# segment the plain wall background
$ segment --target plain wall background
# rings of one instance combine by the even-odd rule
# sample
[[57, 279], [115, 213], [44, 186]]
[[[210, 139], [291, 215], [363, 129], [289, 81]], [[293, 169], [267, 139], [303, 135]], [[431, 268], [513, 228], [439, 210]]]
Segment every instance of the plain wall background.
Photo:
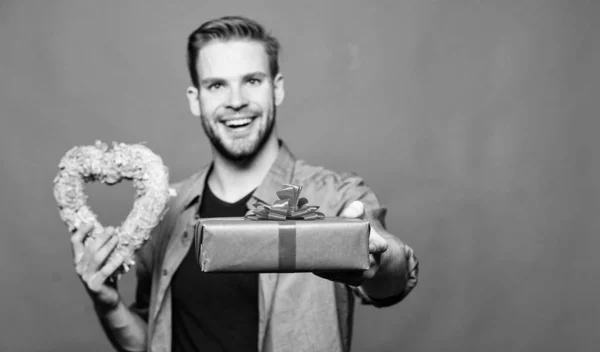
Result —
[[[600, 83], [599, 6], [597, 1], [537, 0], [365, 1], [180, 1], [170, 5], [165, 2], [0, 1], [0, 218], [3, 230], [0, 239], [0, 351], [105, 351], [110, 349], [72, 265], [69, 235], [58, 214], [52, 192], [58, 161], [71, 146], [91, 144], [97, 139], [130, 143], [144, 141], [163, 158], [176, 182], [211, 160], [209, 146], [198, 120], [189, 113], [184, 92], [189, 82], [185, 64], [186, 36], [205, 20], [227, 14], [243, 14], [261, 21], [283, 42], [282, 67], [286, 80], [286, 99], [279, 113], [279, 132], [298, 157], [341, 171], [354, 171], [364, 177], [389, 209], [388, 228], [413, 247], [421, 262], [420, 283], [402, 304], [383, 310], [358, 306], [353, 351], [595, 351], [600, 343], [599, 279], [600, 177], [598, 104]], [[90, 204], [106, 225], [122, 222], [133, 203], [133, 188], [127, 183], [113, 187], [89, 185]], [[121, 288], [127, 302], [132, 301], [134, 274], [126, 276]]]

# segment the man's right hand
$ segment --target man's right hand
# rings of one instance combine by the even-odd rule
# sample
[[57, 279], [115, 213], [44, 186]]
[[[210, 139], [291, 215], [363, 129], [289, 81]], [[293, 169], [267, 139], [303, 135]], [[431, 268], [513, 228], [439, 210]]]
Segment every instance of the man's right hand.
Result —
[[104, 233], [86, 240], [94, 226], [89, 224], [81, 227], [73, 234], [71, 238], [75, 269], [77, 274], [82, 281], [97, 308], [104, 312], [107, 312], [117, 307], [120, 300], [120, 296], [115, 283], [107, 280], [123, 262], [123, 258], [119, 255], [113, 256], [109, 262], [106, 260], [118, 245], [118, 237], [114, 232], [113, 228], [107, 228]]

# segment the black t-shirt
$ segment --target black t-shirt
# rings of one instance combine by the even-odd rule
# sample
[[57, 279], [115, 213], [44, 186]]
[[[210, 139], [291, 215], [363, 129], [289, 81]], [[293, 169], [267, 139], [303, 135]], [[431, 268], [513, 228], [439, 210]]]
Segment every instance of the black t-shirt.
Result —
[[[172, 280], [172, 351], [177, 352], [206, 351], [213, 352], [236, 351], [258, 351], [258, 273], [203, 273], [195, 257], [194, 243], [191, 248], [175, 273]], [[199, 218], [244, 216], [247, 211], [246, 203], [250, 197], [251, 193], [233, 204], [222, 201], [214, 195], [206, 182], [199, 210]]]

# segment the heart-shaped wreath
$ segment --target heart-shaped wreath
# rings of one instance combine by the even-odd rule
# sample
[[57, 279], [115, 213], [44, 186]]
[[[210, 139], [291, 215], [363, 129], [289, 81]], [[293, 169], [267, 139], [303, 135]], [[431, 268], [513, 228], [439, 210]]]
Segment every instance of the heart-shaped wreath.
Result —
[[119, 240], [117, 247], [111, 256], [118, 254], [124, 258], [123, 264], [114, 275], [118, 277], [135, 264], [134, 255], [148, 240], [152, 229], [158, 224], [166, 212], [169, 198], [175, 195], [175, 191], [169, 187], [168, 167], [164, 166], [161, 158], [144, 145], [138, 144], [131, 145], [113, 142], [113, 149], [109, 150], [108, 145], [97, 140], [95, 145], [73, 147], [64, 155], [59, 164], [59, 171], [54, 180], [54, 194], [61, 218], [72, 232], [79, 228], [83, 223], [94, 224], [90, 239], [106, 230], [99, 222], [96, 215], [86, 204], [87, 196], [84, 192], [84, 183], [100, 182], [111, 186], [125, 180], [132, 180], [136, 193], [133, 208], [120, 227], [114, 228]]

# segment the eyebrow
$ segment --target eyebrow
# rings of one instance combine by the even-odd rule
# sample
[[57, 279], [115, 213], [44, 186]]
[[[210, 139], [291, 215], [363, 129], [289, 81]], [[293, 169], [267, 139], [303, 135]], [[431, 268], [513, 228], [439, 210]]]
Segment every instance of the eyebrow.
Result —
[[226, 83], [224, 79], [218, 78], [204, 78], [206, 79], [201, 79], [201, 85], [204, 86], [208, 86], [217, 83], [222, 84]]
[[256, 79], [265, 79], [267, 76], [267, 74], [263, 72], [252, 72], [254, 73], [250, 73], [243, 76], [243, 80]]
[[[268, 76], [266, 73], [257, 71], [258, 72], [254, 72], [243, 75], [242, 78], [243, 81], [246, 81], [250, 79], [264, 79]], [[202, 79], [201, 80], [201, 85], [205, 86], [217, 83], [221, 84], [225, 84], [226, 80], [222, 78], [217, 78], [210, 77]]]

